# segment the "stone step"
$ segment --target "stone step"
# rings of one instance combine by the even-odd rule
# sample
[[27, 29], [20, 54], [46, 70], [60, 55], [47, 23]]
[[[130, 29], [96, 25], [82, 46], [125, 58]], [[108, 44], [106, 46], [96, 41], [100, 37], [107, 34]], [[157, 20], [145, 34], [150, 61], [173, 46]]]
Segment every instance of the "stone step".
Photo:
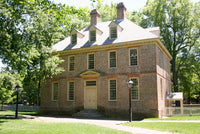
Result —
[[97, 119], [104, 118], [104, 116], [96, 110], [92, 109], [87, 109], [83, 110], [79, 112], [72, 115], [73, 117], [82, 118], [92, 118]]

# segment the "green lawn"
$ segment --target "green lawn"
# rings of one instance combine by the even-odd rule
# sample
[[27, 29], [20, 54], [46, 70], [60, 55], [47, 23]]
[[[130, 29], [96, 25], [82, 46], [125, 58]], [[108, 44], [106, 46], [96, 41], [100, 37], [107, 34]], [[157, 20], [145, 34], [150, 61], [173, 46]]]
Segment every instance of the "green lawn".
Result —
[[31, 120], [25, 119], [27, 120], [16, 119], [18, 120], [12, 119], [0, 119], [0, 133], [3, 134], [129, 134], [131, 133], [115, 130], [111, 129], [97, 126], [93, 125], [84, 124], [80, 123], [50, 123], [39, 121]]
[[122, 125], [131, 126], [145, 128], [155, 130], [171, 132], [175, 133], [188, 134], [199, 134], [200, 132], [200, 123], [184, 123], [168, 122], [133, 122], [129, 123], [126, 123]]
[[144, 120], [200, 120], [200, 116], [172, 116], [174, 117], [162, 118], [163, 119], [159, 118], [147, 118]]
[[[116, 130], [98, 126], [85, 124], [81, 123], [54, 123], [39, 121], [27, 119], [16, 119], [6, 118], [2, 116], [13, 116], [15, 115], [15, 111], [0, 111], [0, 134], [129, 134], [131, 133]], [[22, 115], [38, 115], [38, 112], [19, 112], [19, 116]]]
[[[18, 114], [18, 116], [27, 115], [34, 115], [32, 116], [37, 115], [39, 114], [39, 111], [25, 112], [23, 112], [19, 111]], [[15, 111], [0, 111], [0, 116], [15, 116]]]

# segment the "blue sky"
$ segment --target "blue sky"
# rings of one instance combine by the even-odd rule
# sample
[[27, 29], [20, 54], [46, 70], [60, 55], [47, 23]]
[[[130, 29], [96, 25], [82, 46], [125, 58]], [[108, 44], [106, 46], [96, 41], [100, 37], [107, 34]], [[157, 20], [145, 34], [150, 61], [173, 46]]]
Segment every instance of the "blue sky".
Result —
[[[135, 10], [139, 11], [139, 9], [143, 7], [146, 3], [147, 0], [104, 0], [104, 4], [105, 3], [110, 5], [111, 2], [117, 3], [122, 2], [124, 3], [128, 11], [132, 11]], [[92, 8], [91, 5], [91, 1], [89, 0], [51, 0], [54, 1], [56, 3], [60, 3], [68, 5], [74, 5], [76, 7], [87, 7]], [[0, 60], [0, 69], [3, 65], [1, 61], [1, 58]], [[198, 2], [200, 0], [191, 0], [194, 2]]]

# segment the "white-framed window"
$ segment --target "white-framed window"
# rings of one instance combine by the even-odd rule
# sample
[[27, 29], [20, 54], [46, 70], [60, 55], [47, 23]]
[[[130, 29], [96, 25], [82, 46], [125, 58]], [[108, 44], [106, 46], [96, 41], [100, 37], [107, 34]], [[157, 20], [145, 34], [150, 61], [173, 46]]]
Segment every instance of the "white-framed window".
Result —
[[129, 62], [130, 66], [137, 66], [138, 64], [138, 49], [134, 49], [133, 48], [129, 49]]
[[58, 99], [58, 82], [53, 82], [52, 85], [52, 99], [53, 101], [57, 101]]
[[68, 70], [71, 72], [75, 71], [75, 56], [69, 56], [68, 64], [69, 66], [68, 65]]
[[139, 79], [137, 78], [131, 78], [131, 79], [133, 82], [133, 86], [131, 90], [131, 100], [139, 100]]
[[117, 27], [110, 27], [110, 38], [113, 39], [117, 38]]
[[109, 82], [109, 101], [116, 101], [117, 99], [117, 80], [115, 79], [110, 79]]
[[94, 69], [95, 67], [95, 57], [94, 53], [90, 53], [92, 54], [88, 54], [88, 69]]
[[110, 51], [109, 54], [109, 66], [110, 68], [114, 68], [117, 67], [117, 58], [116, 51]]
[[74, 81], [69, 81], [68, 84], [68, 101], [74, 101], [75, 97], [74, 93], [75, 95], [75, 93], [74, 89], [75, 91], [75, 86]]
[[90, 42], [92, 42], [96, 41], [96, 30], [91, 30], [93, 31], [89, 31]]
[[72, 34], [71, 37], [71, 44], [73, 45], [77, 44], [77, 34]]

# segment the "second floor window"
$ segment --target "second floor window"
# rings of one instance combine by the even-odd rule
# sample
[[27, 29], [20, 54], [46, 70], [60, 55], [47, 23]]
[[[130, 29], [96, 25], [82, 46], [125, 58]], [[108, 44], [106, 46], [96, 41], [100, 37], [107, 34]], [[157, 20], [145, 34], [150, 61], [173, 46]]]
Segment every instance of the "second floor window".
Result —
[[88, 69], [94, 69], [95, 65], [95, 59], [94, 54], [88, 54]]
[[109, 52], [109, 64], [110, 68], [116, 67], [116, 51], [113, 51]]
[[117, 27], [111, 27], [110, 30], [110, 38], [113, 39], [117, 38]]
[[88, 32], [90, 33], [89, 37], [90, 35], [90, 40], [91, 42], [96, 41], [96, 31], [95, 30], [93, 31]]
[[75, 56], [70, 56], [69, 59], [69, 71], [75, 71]]
[[130, 66], [134, 66], [137, 65], [138, 62], [137, 49], [130, 49], [129, 54]]
[[77, 34], [72, 34], [71, 37], [71, 44], [73, 45], [77, 44]]

